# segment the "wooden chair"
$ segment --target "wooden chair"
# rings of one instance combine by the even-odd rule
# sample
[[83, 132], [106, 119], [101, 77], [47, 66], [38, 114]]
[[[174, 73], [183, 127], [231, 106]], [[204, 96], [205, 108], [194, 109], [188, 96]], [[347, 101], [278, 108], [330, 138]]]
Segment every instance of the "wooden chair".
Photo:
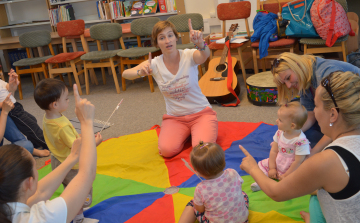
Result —
[[[188, 21], [190, 18], [191, 20], [193, 29], [196, 30], [200, 30], [203, 28], [204, 24], [202, 15], [198, 13], [188, 13], [186, 14], [171, 16], [167, 19], [169, 22], [173, 23], [176, 29], [179, 33], [184, 32], [189, 32]], [[194, 49], [195, 45], [192, 43], [189, 43], [185, 44], [177, 44], [177, 49]], [[198, 66], [199, 75], [201, 78], [203, 74], [201, 65]]]
[[[91, 38], [96, 40], [98, 51], [89, 52], [81, 56], [80, 59], [84, 61], [84, 66], [86, 89], [86, 94], [89, 94], [89, 87], [88, 68], [101, 68], [102, 72], [103, 83], [106, 84], [105, 67], [111, 67], [111, 69], [115, 84], [117, 93], [120, 93], [120, 89], [118, 81], [117, 74], [115, 68], [121, 64], [119, 63], [115, 64], [114, 61], [120, 61], [120, 59], [117, 55], [117, 53], [122, 51], [125, 47], [122, 37], [122, 28], [120, 24], [116, 23], [106, 23], [102, 24], [98, 24], [90, 27], [90, 32]], [[106, 42], [106, 41], [119, 40], [121, 45], [122, 49], [112, 50], [106, 50], [102, 51], [101, 46], [101, 41]], [[92, 61], [101, 61], [96, 63]]]
[[[22, 89], [20, 76], [23, 74], [31, 73], [33, 84], [35, 88], [36, 84], [34, 73], [39, 72], [43, 72], [45, 77], [48, 78], [48, 73], [47, 73], [45, 61], [50, 58], [53, 57], [54, 53], [52, 49], [50, 32], [45, 30], [41, 30], [39, 31], [35, 31], [24, 33], [19, 36], [19, 41], [21, 46], [26, 47], [27, 57], [29, 58], [22, 59], [13, 63], [16, 68], [16, 72], [18, 75], [19, 82], [20, 82], [18, 87], [20, 100], [24, 99], [23, 98]], [[32, 57], [31, 49], [45, 46], [48, 45], [50, 49], [52, 55], [46, 56], [36, 57]], [[23, 68], [28, 66], [31, 68]]]
[[[120, 56], [121, 70], [121, 74], [123, 73], [125, 64], [126, 65], [136, 64], [135, 65], [142, 63], [144, 61], [148, 60], [148, 55], [150, 52], [153, 53], [158, 51], [161, 49], [154, 47], [142, 47], [141, 40], [140, 36], [151, 36], [153, 26], [161, 19], [153, 17], [149, 18], [144, 18], [133, 20], [131, 23], [131, 32], [137, 36], [138, 47], [131, 48], [118, 52], [117, 55]], [[150, 88], [151, 92], [154, 92], [154, 86], [152, 76], [147, 76], [149, 80]], [[126, 81], [122, 76], [122, 88], [124, 92], [126, 89]], [[129, 59], [131, 58], [139, 58], [137, 59]]]
[[352, 30], [355, 32], [355, 36], [349, 36], [348, 40], [347, 41], [347, 53], [350, 54], [350, 53], [358, 50], [359, 46], [358, 34], [359, 32], [359, 18], [357, 14], [353, 12], [348, 12], [347, 14], [349, 21], [351, 25]]
[[[346, 42], [348, 39], [349, 35], [347, 35], [342, 37], [338, 38], [334, 45], [332, 47], [328, 47], [325, 45], [326, 41], [320, 38], [301, 38], [299, 42], [304, 45], [304, 54], [311, 54], [328, 53], [337, 52], [341, 53], [343, 57], [343, 61], [347, 62], [347, 58], [346, 60], [347, 55]], [[336, 0], [337, 2], [341, 4], [345, 11], [346, 13], [348, 10], [347, 4], [346, 0]]]
[[[62, 37], [62, 41], [63, 53], [57, 54], [57, 55], [46, 60], [45, 62], [48, 63], [49, 74], [50, 78], [54, 78], [54, 74], [73, 73], [77, 87], [78, 85], [79, 94], [82, 95], [82, 92], [80, 82], [78, 76], [84, 72], [85, 70], [77, 71], [76, 64], [82, 63], [81, 56], [88, 52], [87, 44], [84, 37], [85, 24], [84, 20], [71, 20], [73, 21], [59, 22], [57, 25], [57, 30], [60, 37]], [[75, 52], [67, 52], [67, 48], [66, 43], [67, 37], [73, 37], [75, 36], [80, 36], [81, 41], [83, 47], [85, 51], [77, 51], [76, 47], [72, 50]], [[65, 67], [59, 68], [55, 68], [54, 64], [55, 65], [61, 63], [66, 63]], [[74, 38], [71, 38], [70, 40], [73, 46], [77, 46]]]
[[[297, 40], [293, 38], [281, 38], [275, 41], [269, 42], [269, 47], [268, 49], [269, 55], [263, 58], [260, 58], [259, 53], [259, 41], [253, 42], [251, 44], [252, 49], [254, 66], [254, 70], [255, 74], [259, 72], [258, 66], [257, 59], [260, 59], [262, 63], [262, 67], [263, 71], [266, 71], [266, 59], [272, 59], [277, 58], [279, 53], [284, 52], [289, 52], [293, 53]], [[281, 12], [281, 7], [288, 2], [290, 1], [288, 0], [265, 0], [263, 1], [257, 0], [257, 8], [258, 10], [262, 9], [275, 14], [278, 14], [278, 12]]]
[[[244, 19], [245, 21], [246, 29], [247, 33], [247, 37], [250, 37], [250, 32], [249, 28], [248, 19], [250, 17], [251, 9], [251, 3], [248, 1], [241, 1], [243, 2], [222, 3], [217, 6], [217, 13], [218, 19], [222, 21], [222, 33], [224, 38], [226, 35], [225, 29], [227, 20], [231, 20]], [[250, 44], [252, 43], [248, 40], [247, 42], [236, 44], [235, 43], [230, 45], [231, 49], [229, 50], [237, 52], [239, 61], [241, 66], [243, 78], [246, 84], [246, 76], [245, 65], [253, 59], [252, 56], [245, 60], [242, 53], [247, 50], [251, 51]], [[212, 42], [209, 46], [210, 52], [210, 61], [214, 56], [215, 51], [219, 50], [223, 50], [225, 44], [217, 44], [216, 42]]]

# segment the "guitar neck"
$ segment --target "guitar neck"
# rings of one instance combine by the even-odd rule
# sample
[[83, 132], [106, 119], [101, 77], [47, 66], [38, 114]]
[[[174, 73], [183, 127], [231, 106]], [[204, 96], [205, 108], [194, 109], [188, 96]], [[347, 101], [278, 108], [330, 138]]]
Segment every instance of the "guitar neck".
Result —
[[224, 64], [225, 62], [228, 51], [228, 48], [226, 44], [225, 43], [224, 48], [221, 56], [220, 63], [220, 64]]

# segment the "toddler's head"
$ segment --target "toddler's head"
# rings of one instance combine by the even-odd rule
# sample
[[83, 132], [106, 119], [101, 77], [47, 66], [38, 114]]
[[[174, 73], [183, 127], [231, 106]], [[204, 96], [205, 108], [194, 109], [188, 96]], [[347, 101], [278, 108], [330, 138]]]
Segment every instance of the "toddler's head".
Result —
[[44, 110], [53, 111], [63, 112], [67, 110], [68, 104], [68, 90], [64, 82], [61, 81], [56, 79], [51, 78], [47, 78], [39, 82], [37, 86], [34, 91], [34, 97], [35, 101], [40, 108]]
[[278, 118], [276, 121], [279, 129], [283, 131], [294, 130], [300, 130], [303, 126], [307, 119], [307, 111], [304, 106], [302, 106], [299, 102], [295, 101], [282, 105], [278, 111]]
[[222, 148], [218, 144], [209, 142], [205, 143], [201, 141], [198, 145], [194, 147], [190, 155], [190, 160], [192, 165], [197, 172], [206, 179], [214, 177], [224, 170], [225, 166], [225, 154]]

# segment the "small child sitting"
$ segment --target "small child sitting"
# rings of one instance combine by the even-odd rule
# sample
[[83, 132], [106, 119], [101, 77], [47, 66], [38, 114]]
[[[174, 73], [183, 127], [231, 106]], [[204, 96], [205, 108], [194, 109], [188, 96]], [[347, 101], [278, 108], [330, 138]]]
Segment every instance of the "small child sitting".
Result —
[[[71, 152], [71, 148], [76, 138], [80, 137], [79, 135], [71, 123], [62, 113], [66, 111], [68, 107], [68, 90], [64, 82], [50, 78], [40, 81], [35, 89], [34, 94], [35, 101], [41, 109], [45, 110], [45, 114], [43, 118], [43, 130], [46, 143], [51, 152], [51, 166], [53, 170], [59, 166], [67, 157]], [[78, 172], [78, 163], [69, 172], [62, 183], [66, 187]], [[84, 217], [82, 208], [72, 222], [77, 223], [83, 222]], [[89, 207], [92, 202], [92, 188], [83, 206], [83, 208]], [[102, 138], [100, 134], [95, 135], [96, 147], [102, 142]], [[98, 222], [98, 220], [92, 219], [86, 219], [86, 222]]]
[[[270, 154], [268, 159], [263, 160], [258, 163], [260, 169], [270, 178], [281, 180], [296, 170], [310, 153], [310, 144], [305, 135], [301, 129], [306, 121], [307, 119], [307, 109], [298, 102], [290, 102], [280, 107], [278, 111], [278, 118], [276, 121], [278, 126], [278, 130], [273, 137], [274, 142], [272, 144]], [[252, 192], [262, 190], [256, 182], [251, 185]]]
[[200, 144], [194, 147], [190, 155], [191, 163], [198, 175], [206, 179], [198, 184], [195, 190], [194, 197], [187, 205], [178, 223], [190, 222], [193, 223], [197, 219], [200, 223], [219, 222], [247, 222], [249, 212], [248, 211], [249, 202], [246, 193], [242, 191], [241, 185], [244, 182], [236, 170], [230, 168], [225, 170], [225, 154], [222, 148], [217, 143], [206, 143], [200, 142]]

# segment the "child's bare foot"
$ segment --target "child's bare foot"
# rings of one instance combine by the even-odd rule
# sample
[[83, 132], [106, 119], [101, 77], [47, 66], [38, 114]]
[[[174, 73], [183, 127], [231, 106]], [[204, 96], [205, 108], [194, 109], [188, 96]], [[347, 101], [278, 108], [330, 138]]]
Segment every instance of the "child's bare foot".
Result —
[[301, 211], [300, 214], [303, 219], [305, 222], [306, 223], [310, 223], [310, 214], [307, 212]]
[[43, 150], [41, 150], [34, 148], [33, 153], [33, 155], [41, 157], [45, 157], [50, 156], [50, 151], [45, 149]]

